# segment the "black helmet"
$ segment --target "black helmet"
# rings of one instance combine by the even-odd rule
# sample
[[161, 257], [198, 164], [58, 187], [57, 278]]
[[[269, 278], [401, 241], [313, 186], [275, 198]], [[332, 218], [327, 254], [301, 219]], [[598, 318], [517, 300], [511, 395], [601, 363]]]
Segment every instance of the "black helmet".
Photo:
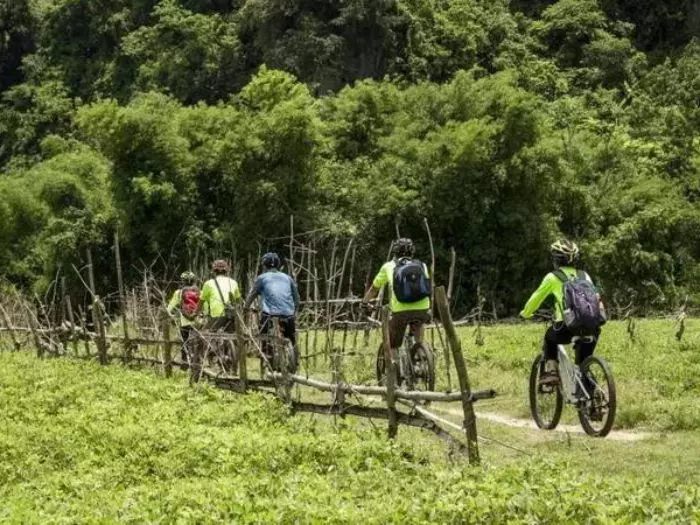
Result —
[[414, 248], [413, 241], [408, 238], [399, 238], [393, 242], [392, 247], [392, 253], [394, 257], [412, 257], [414, 253]]
[[580, 254], [580, 250], [576, 243], [573, 242], [566, 239], [561, 239], [553, 243], [550, 247], [552, 258], [554, 263], [560, 266], [572, 265], [578, 261]]
[[281, 266], [281, 260], [278, 254], [274, 252], [270, 252], [263, 255], [261, 262], [262, 267], [267, 269], [278, 268]]

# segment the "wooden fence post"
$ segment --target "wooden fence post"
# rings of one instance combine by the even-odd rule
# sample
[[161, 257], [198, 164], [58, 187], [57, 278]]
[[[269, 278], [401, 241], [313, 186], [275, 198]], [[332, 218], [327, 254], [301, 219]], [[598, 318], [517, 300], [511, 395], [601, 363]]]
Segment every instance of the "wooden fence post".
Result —
[[236, 335], [236, 347], [238, 366], [238, 372], [241, 389], [244, 394], [247, 390], [247, 364], [248, 342], [245, 333], [245, 318], [242, 312], [240, 305], [236, 306], [236, 323], [235, 327]]
[[129, 336], [127, 314], [128, 309], [123, 279], [122, 266], [120, 253], [119, 238], [118, 231], [115, 231], [114, 238], [115, 261], [116, 263], [118, 283], [119, 295], [122, 318], [122, 324], [124, 336], [124, 341], [123, 348], [124, 352], [123, 359], [124, 363], [131, 361], [132, 347]]
[[79, 354], [78, 348], [78, 340], [76, 330], [75, 318], [72, 306], [70, 295], [65, 296], [66, 309], [68, 320], [70, 324], [71, 330], [71, 339], [74, 353], [75, 353], [76, 358]]
[[97, 341], [99, 361], [101, 365], [107, 365], [109, 361], [107, 340], [106, 337], [106, 329], [104, 321], [105, 310], [99, 296], [95, 296], [95, 299], [93, 303], [93, 319], [96, 324], [97, 332]]
[[164, 353], [164, 371], [167, 378], [172, 377], [172, 350], [171, 329], [172, 321], [166, 310], [162, 312], [161, 319], [161, 328], [162, 336], [164, 341], [163, 345]]
[[[343, 379], [342, 368], [342, 352], [333, 352], [331, 356], [332, 372], [332, 382], [335, 387], [333, 394], [332, 405], [340, 407], [341, 411], [345, 405], [345, 391], [340, 387]], [[344, 418], [345, 414], [341, 412], [341, 417]]]
[[390, 343], [389, 316], [389, 310], [385, 306], [383, 314], [382, 330], [384, 351], [386, 384], [387, 391], [388, 427], [388, 435], [391, 440], [396, 437], [398, 429], [395, 394], [396, 374], [396, 362], [393, 350]]
[[449, 306], [444, 286], [435, 288], [435, 296], [436, 302], [442, 323], [445, 328], [446, 335], [449, 346], [451, 347], [459, 381], [464, 415], [464, 426], [468, 442], [469, 463], [474, 465], [480, 463], [478, 448], [476, 420], [471, 395], [471, 391], [467, 371], [458, 336], [450, 314]]

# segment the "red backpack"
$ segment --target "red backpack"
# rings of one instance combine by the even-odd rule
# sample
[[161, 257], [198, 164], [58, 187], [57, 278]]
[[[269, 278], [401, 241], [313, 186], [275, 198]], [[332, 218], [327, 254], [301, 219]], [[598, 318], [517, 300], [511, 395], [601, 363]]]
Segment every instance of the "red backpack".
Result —
[[186, 287], [181, 290], [181, 304], [180, 309], [182, 316], [189, 320], [193, 320], [199, 312], [200, 308], [200, 291], [198, 287], [194, 286]]

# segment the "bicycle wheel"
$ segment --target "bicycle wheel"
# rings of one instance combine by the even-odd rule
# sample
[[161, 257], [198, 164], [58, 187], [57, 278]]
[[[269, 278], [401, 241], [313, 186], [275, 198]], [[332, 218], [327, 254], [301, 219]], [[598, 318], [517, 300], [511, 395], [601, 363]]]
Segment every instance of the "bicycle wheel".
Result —
[[434, 354], [430, 345], [424, 342], [419, 342], [414, 344], [411, 350], [412, 387], [419, 390], [430, 391], [434, 391], [435, 385], [435, 373]]
[[616, 411], [616, 392], [614, 380], [609, 367], [604, 360], [595, 356], [589, 356], [580, 366], [581, 374], [584, 379], [584, 384], [588, 383], [589, 394], [591, 398], [580, 407], [578, 412], [580, 423], [587, 434], [597, 437], [605, 437], [613, 427]]
[[545, 361], [544, 357], [541, 353], [535, 359], [532, 365], [529, 383], [529, 393], [530, 409], [533, 419], [539, 428], [549, 430], [555, 429], [560, 420], [563, 406], [563, 399], [559, 387], [553, 386], [545, 386], [539, 384], [540, 375], [544, 372]]

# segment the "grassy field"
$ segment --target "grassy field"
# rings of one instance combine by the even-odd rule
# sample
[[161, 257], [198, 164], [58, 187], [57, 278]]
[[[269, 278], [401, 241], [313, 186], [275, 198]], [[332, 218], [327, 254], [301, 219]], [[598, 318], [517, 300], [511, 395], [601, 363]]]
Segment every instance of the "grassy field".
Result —
[[[682, 342], [675, 340], [675, 324], [673, 320], [637, 320], [634, 341], [629, 336], [626, 323], [612, 321], [604, 329], [596, 354], [605, 358], [611, 366], [618, 389], [618, 410], [615, 428], [666, 431], [700, 430], [700, 350], [700, 319], [688, 319]], [[540, 350], [546, 324], [499, 325], [482, 328], [483, 345], [476, 345], [474, 327], [463, 327], [458, 330], [468, 367], [473, 389], [494, 388], [498, 393], [497, 399], [481, 403], [482, 409], [521, 418], [529, 418], [528, 395], [527, 387], [531, 364]], [[374, 380], [374, 352], [379, 343], [378, 333], [373, 331], [370, 341], [370, 351], [346, 358], [346, 374], [349, 381], [370, 382]], [[436, 335], [437, 387], [442, 390], [448, 389], [444, 355]], [[308, 372], [314, 375], [328, 376], [328, 363], [320, 362]], [[354, 346], [361, 348], [361, 338], [357, 345], [353, 344], [352, 336], [346, 336], [346, 349], [352, 351]], [[575, 414], [568, 409], [565, 413], [565, 421], [574, 422]], [[342, 346], [342, 334], [336, 333], [334, 338], [336, 347]], [[457, 389], [456, 374], [452, 371], [452, 391]], [[305, 340], [302, 336], [301, 347], [305, 349]], [[323, 340], [317, 346], [323, 348]]]
[[[518, 451], [493, 442], [482, 443], [483, 467], [470, 468], [461, 460], [448, 457], [444, 444], [425, 432], [402, 428], [395, 443], [385, 440], [385, 423], [288, 414], [274, 399], [254, 394], [234, 395], [205, 386], [188, 387], [182, 372], [167, 380], [154, 372], [61, 359], [40, 361], [27, 354], [0, 352], [0, 523], [62, 523], [157, 522], [161, 523], [268, 522], [489, 522], [692, 523], [700, 520], [700, 439], [696, 430], [697, 407], [683, 407], [697, 397], [697, 387], [691, 383], [697, 349], [693, 336], [697, 323], [689, 326], [687, 343], [679, 345], [673, 341], [671, 322], [640, 323], [637, 343], [626, 345], [623, 326], [610, 326], [599, 352], [610, 359], [620, 387], [621, 412], [630, 403], [627, 427], [655, 429], [654, 437], [635, 443], [596, 440], [578, 435], [538, 432], [479, 421], [481, 435], [516, 447]], [[542, 333], [542, 326], [496, 327], [485, 331], [485, 346], [474, 347], [471, 331], [462, 331], [473, 381], [479, 386], [497, 388], [503, 395], [496, 405], [483, 405], [484, 409], [524, 416], [525, 375]], [[637, 396], [648, 394], [647, 402]]]

